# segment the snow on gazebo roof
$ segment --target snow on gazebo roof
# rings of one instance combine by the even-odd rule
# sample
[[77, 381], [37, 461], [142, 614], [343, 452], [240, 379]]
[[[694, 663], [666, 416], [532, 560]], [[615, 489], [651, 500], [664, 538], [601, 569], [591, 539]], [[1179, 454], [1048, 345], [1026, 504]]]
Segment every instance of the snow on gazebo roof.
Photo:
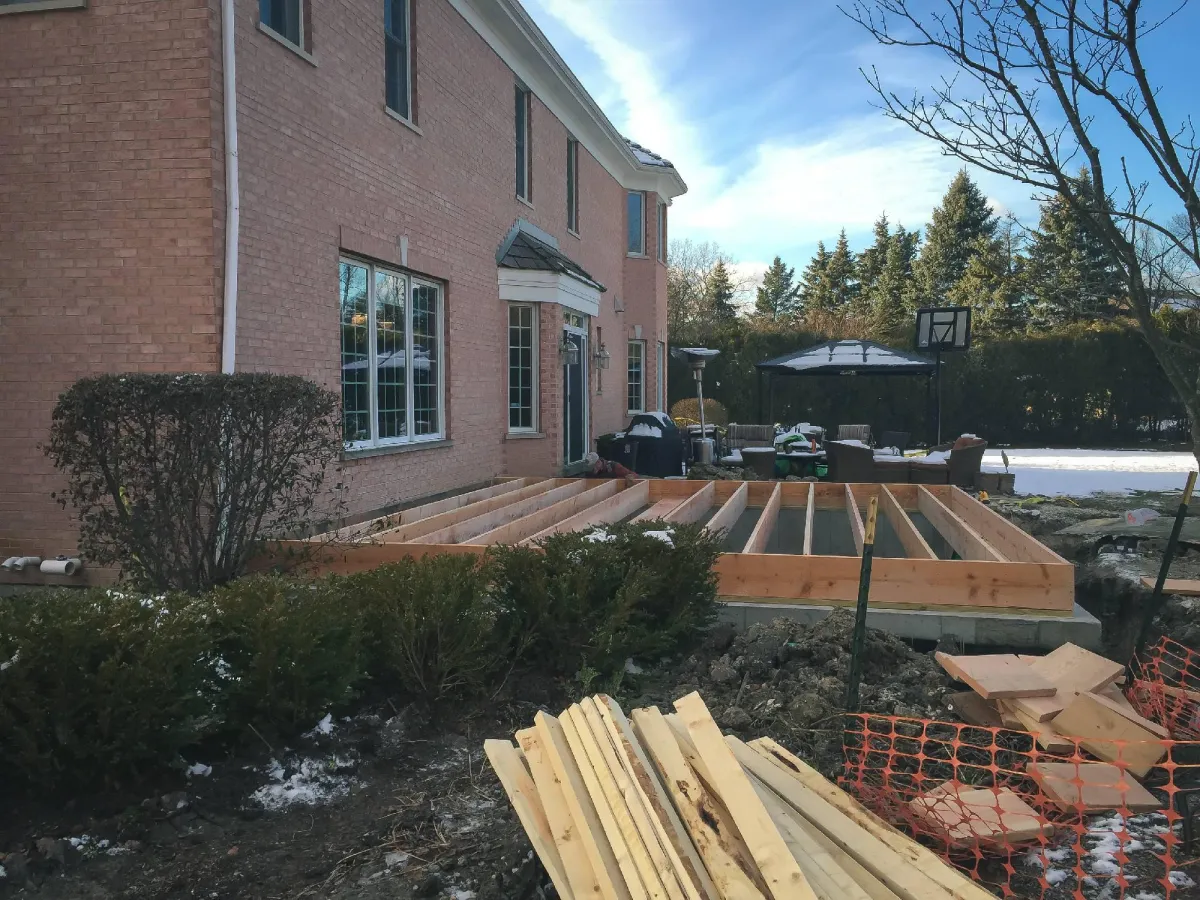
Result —
[[831, 341], [758, 363], [756, 368], [770, 373], [804, 375], [876, 374], [933, 374], [936, 366], [933, 360], [871, 341], [861, 340]]

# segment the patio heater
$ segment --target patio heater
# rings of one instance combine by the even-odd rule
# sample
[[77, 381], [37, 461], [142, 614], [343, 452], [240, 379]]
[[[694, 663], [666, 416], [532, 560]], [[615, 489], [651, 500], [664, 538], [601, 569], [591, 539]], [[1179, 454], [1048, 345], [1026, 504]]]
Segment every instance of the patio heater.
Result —
[[703, 371], [708, 360], [719, 355], [720, 350], [704, 348], [676, 348], [671, 351], [673, 356], [688, 363], [692, 370], [695, 382], [699, 409], [700, 431], [699, 438], [692, 441], [692, 455], [696, 462], [709, 464], [713, 463], [715, 442], [707, 436], [705, 415], [703, 403]]

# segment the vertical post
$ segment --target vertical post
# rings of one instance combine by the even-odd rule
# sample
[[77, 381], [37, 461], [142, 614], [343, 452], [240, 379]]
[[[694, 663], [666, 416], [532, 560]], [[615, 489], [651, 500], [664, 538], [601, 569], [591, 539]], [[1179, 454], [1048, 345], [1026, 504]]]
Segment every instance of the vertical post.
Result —
[[941, 346], [939, 342], [937, 349], [935, 359], [935, 371], [936, 413], [935, 417], [936, 429], [936, 444], [940, 445], [942, 441], [942, 405], [941, 382]]
[[845, 707], [847, 712], [854, 713], [859, 712], [859, 689], [863, 670], [862, 658], [864, 650], [866, 622], [873, 553], [878, 507], [878, 497], [872, 497], [869, 504], [867, 519], [865, 525], [855, 623], [853, 632], [850, 664]]
[[756, 370], [757, 376], [757, 412], [758, 410], [757, 421], [761, 424], [765, 424], [764, 419], [763, 390], [763, 374], [762, 370]]
[[1197, 471], [1189, 472], [1184, 491], [1168, 541], [1164, 551], [1163, 559], [1157, 579], [1145, 611], [1141, 627], [1134, 649], [1134, 657], [1141, 653], [1148, 638], [1153, 620], [1163, 605], [1162, 597], [1169, 569], [1172, 562], [1197, 478]]
[[768, 398], [767, 411], [767, 421], [761, 424], [774, 424], [774, 411], [773, 374], [768, 372], [767, 381], [767, 394]]

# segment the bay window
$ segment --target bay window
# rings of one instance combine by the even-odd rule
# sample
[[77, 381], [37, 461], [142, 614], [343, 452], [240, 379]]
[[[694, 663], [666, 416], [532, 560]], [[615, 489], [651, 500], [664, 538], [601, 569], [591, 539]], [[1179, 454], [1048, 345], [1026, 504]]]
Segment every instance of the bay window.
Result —
[[443, 354], [442, 290], [437, 284], [362, 261], [343, 259], [340, 264], [339, 277], [343, 414], [343, 439], [350, 448], [361, 449], [438, 439], [444, 435], [442, 358]]

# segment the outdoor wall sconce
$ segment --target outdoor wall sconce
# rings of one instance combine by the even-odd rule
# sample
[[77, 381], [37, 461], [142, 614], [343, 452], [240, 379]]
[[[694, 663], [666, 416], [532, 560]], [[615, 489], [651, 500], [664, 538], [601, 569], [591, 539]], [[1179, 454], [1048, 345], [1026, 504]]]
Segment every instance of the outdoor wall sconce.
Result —
[[607, 370], [610, 364], [611, 356], [604, 343], [600, 343], [593, 356], [597, 370]]
[[578, 346], [564, 337], [560, 341], [558, 348], [560, 357], [562, 357], [564, 365], [575, 365], [579, 363], [580, 359], [580, 350]]

